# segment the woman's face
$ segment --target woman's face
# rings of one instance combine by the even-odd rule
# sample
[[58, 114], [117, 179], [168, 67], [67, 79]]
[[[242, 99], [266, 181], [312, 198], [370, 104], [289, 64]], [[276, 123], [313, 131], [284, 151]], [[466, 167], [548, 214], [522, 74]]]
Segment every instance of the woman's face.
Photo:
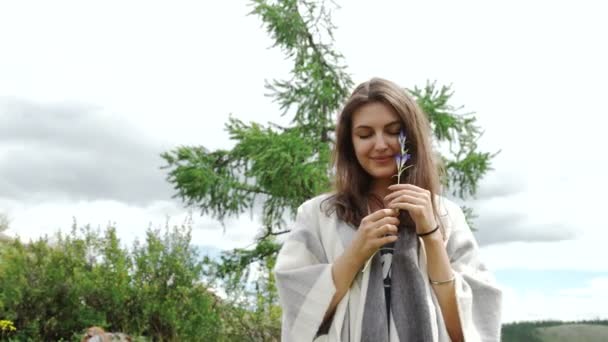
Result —
[[389, 179], [397, 173], [397, 169], [394, 156], [400, 152], [400, 148], [398, 140], [401, 124], [398, 116], [391, 107], [381, 102], [373, 102], [364, 105], [359, 108], [353, 113], [352, 122], [352, 141], [357, 159], [362, 168], [375, 179]]

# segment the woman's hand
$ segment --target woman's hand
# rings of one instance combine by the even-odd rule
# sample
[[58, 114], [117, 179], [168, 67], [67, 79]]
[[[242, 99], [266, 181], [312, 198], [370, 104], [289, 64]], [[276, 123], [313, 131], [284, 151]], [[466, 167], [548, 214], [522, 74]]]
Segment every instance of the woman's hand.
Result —
[[394, 209], [381, 209], [363, 218], [355, 236], [351, 244], [351, 250], [355, 255], [358, 262], [362, 264], [366, 261], [382, 246], [386, 244], [397, 240], [397, 226], [400, 222]]
[[412, 218], [416, 226], [416, 234], [423, 234], [432, 231], [437, 225], [431, 200], [431, 193], [427, 190], [411, 184], [395, 184], [388, 187], [392, 192], [383, 199], [389, 208], [394, 209], [407, 210]]

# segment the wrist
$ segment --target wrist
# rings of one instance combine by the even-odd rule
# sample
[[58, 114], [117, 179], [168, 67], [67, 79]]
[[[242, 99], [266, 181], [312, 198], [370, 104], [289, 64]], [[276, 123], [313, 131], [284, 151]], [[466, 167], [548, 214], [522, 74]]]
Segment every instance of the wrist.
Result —
[[420, 239], [421, 238], [425, 245], [439, 245], [443, 246], [444, 241], [443, 239], [443, 235], [440, 229], [439, 229], [431, 234], [430, 234], [422, 236], [419, 235]]
[[418, 233], [417, 231], [417, 236], [423, 238], [431, 237], [438, 234], [438, 232], [441, 236], [440, 225], [438, 224], [434, 226], [431, 227], [433, 228], [428, 228], [424, 229], [422, 233]]

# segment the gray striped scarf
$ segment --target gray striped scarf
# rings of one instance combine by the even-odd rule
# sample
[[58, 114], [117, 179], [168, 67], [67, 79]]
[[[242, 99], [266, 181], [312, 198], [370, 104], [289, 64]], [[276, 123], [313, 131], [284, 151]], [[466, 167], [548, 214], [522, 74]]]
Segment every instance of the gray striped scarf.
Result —
[[[414, 229], [409, 227], [400, 227], [399, 232], [399, 238], [396, 242], [392, 263], [391, 301], [390, 305], [400, 342], [411, 342], [418, 341], [422, 342], [433, 341], [429, 309], [426, 302], [425, 281], [418, 267], [417, 259], [419, 243]], [[363, 318], [361, 342], [389, 342], [389, 336], [387, 328], [387, 316], [380, 253], [376, 253], [372, 260]]]

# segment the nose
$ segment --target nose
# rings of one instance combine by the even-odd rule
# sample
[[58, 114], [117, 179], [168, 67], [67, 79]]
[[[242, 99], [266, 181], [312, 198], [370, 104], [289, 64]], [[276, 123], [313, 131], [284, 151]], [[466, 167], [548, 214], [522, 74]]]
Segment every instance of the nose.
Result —
[[375, 143], [375, 148], [378, 150], [384, 150], [388, 148], [388, 146], [387, 137], [386, 137], [382, 134], [378, 134]]

